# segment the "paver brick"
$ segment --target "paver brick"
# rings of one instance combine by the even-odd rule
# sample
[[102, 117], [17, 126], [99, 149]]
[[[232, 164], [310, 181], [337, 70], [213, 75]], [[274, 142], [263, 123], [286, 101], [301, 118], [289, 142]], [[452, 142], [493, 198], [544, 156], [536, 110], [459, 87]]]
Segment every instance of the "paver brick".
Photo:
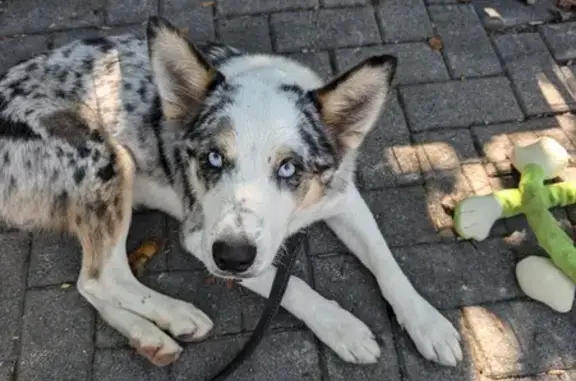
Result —
[[329, 54], [326, 52], [317, 52], [313, 53], [297, 53], [287, 54], [288, 57], [296, 60], [309, 67], [315, 71], [324, 81], [328, 81], [332, 78], [334, 74], [331, 66]]
[[[281, 375], [283, 381], [315, 381], [320, 380], [320, 370], [318, 364], [318, 353], [312, 334], [303, 332], [287, 332], [283, 333], [270, 333], [265, 336], [253, 355], [238, 369], [233, 378], [238, 381], [267, 381], [276, 379]], [[245, 337], [232, 337], [188, 346], [173, 368], [173, 381], [201, 380], [207, 379], [224, 366], [241, 348], [246, 339]]]
[[336, 6], [344, 6], [363, 5], [368, 5], [370, 4], [370, 0], [320, 0], [320, 1], [322, 5], [327, 7]]
[[272, 46], [270, 36], [270, 30], [267, 16], [246, 16], [230, 19], [225, 19], [219, 20], [217, 26], [220, 40], [237, 48], [251, 52], [263, 53], [272, 51]]
[[163, 0], [163, 9], [162, 16], [168, 19], [171, 23], [180, 28], [189, 28], [189, 36], [193, 42], [211, 40], [215, 40], [215, 28], [213, 15], [214, 11], [211, 6], [204, 6], [203, 3], [210, 4], [210, 2], [203, 2], [196, 0], [191, 1], [187, 0]]
[[459, 168], [461, 163], [473, 162], [480, 161], [474, 145], [470, 131], [467, 129], [452, 129], [450, 130], [431, 131], [415, 134], [414, 139], [416, 144], [420, 162], [428, 162], [428, 166], [438, 171]]
[[2, 318], [2, 330], [0, 330], [0, 367], [3, 362], [16, 358], [17, 354], [15, 350], [20, 339], [20, 320], [22, 313], [22, 300], [19, 298], [14, 298], [10, 299], [0, 299], [0, 315]]
[[556, 313], [549, 308], [539, 303], [531, 301], [512, 301], [505, 303], [498, 303], [486, 307], [476, 306], [467, 307], [463, 308], [463, 314], [475, 340], [474, 344], [475, 362], [478, 370], [488, 377], [495, 378], [503, 378], [523, 376], [545, 372], [550, 369], [570, 369], [576, 365], [576, 343], [572, 339], [576, 333], [576, 327], [573, 313], [561, 314]]
[[44, 51], [48, 48], [48, 39], [44, 36], [28, 36], [24, 37], [17, 37], [4, 40], [0, 39], [0, 60], [0, 76], [10, 69], [9, 68], [21, 61], [32, 57], [36, 54], [42, 53]]
[[158, 12], [158, 0], [107, 0], [106, 7], [107, 7], [106, 20], [106, 24], [110, 25], [132, 23], [143, 22], [147, 20], [149, 16], [156, 15]]
[[452, 74], [454, 78], [496, 75], [502, 72], [498, 58], [495, 53], [478, 17], [472, 5], [448, 5], [444, 6], [429, 6], [430, 15], [438, 32], [443, 44], [443, 51]]
[[76, 238], [62, 234], [39, 235], [33, 240], [32, 245], [28, 275], [28, 286], [34, 287], [67, 283], [74, 283], [78, 277], [81, 268], [82, 252], [79, 244]]
[[525, 2], [521, 1], [482, 0], [475, 0], [471, 2], [475, 7], [478, 14], [488, 29], [493, 30], [502, 30], [510, 28], [519, 28], [544, 22], [552, 21], [556, 17], [554, 11], [556, 10], [554, 2], [548, 1], [537, 1], [534, 5], [527, 6]]
[[132, 350], [96, 350], [94, 358], [94, 372], [93, 381], [137, 381], [169, 381], [169, 369], [165, 367], [158, 367], [153, 365], [146, 359]]
[[441, 54], [437, 51], [435, 51], [426, 43], [415, 42], [417, 43], [394, 44], [372, 47], [343, 49], [336, 52], [336, 60], [339, 71], [343, 71], [357, 64], [362, 60], [374, 55], [389, 54], [396, 56], [398, 59], [398, 65], [394, 83], [399, 85], [419, 83], [450, 80], [449, 76]]
[[444, 127], [466, 127], [471, 125], [518, 120], [522, 119], [522, 114], [509, 83], [507, 79], [499, 77], [495, 77], [443, 83], [407, 86], [400, 89], [400, 93], [403, 99], [410, 128], [415, 132]]
[[373, 11], [369, 8], [344, 8], [340, 9], [324, 9], [317, 11], [288, 12], [271, 15], [271, 24], [275, 40], [275, 45], [279, 52], [297, 51], [304, 48], [315, 49], [324, 49], [368, 44], [381, 42], [380, 34]]
[[26, 284], [26, 279], [27, 265], [30, 246], [30, 239], [28, 235], [24, 233], [14, 232], [16, 233], [5, 233], [0, 235], [0, 245], [3, 255], [0, 255], [0, 268], [6, 270], [0, 279], [0, 300], [4, 299], [17, 298], [22, 297]]
[[376, 3], [376, 8], [382, 30], [384, 42], [389, 42], [394, 43], [412, 41], [425, 40], [433, 35], [433, 29], [425, 6], [423, 0], [389, 0]]
[[105, 0], [73, 0], [61, 2], [51, 2], [40, 0], [28, 0], [26, 1], [7, 1], [5, 11], [0, 13], [0, 35], [6, 35], [19, 34], [31, 32], [42, 32], [53, 29], [54, 30], [99, 25], [103, 22]]
[[573, 75], [569, 68], [558, 66], [550, 55], [544, 43], [537, 33], [530, 34], [504, 35], [495, 38], [496, 45], [502, 56], [525, 113], [529, 115], [537, 115], [554, 112], [564, 112], [576, 108], [576, 100], [573, 94], [571, 81]]
[[365, 192], [364, 196], [368, 205], [373, 213], [375, 218], [379, 225], [384, 237], [390, 246], [403, 246], [423, 243], [438, 242], [441, 238], [437, 233], [433, 223], [428, 214], [426, 196], [424, 190], [420, 187], [402, 187], [402, 188]]
[[565, 61], [576, 58], [576, 22], [571, 22], [569, 23], [542, 25], [540, 28], [541, 33], [548, 44], [556, 60]]
[[92, 308], [73, 287], [65, 290], [59, 289], [43, 289], [27, 291], [23, 320], [23, 328], [21, 354], [18, 369], [18, 381], [77, 380], [91, 379], [91, 364], [93, 352], [92, 342], [94, 322], [94, 312]]
[[318, 222], [308, 227], [308, 255], [317, 255], [339, 253], [345, 253], [349, 251], [346, 247], [330, 229], [325, 222]]
[[3, 381], [13, 381], [15, 377], [14, 378], [14, 373], [16, 365], [16, 360], [0, 360], [0, 380]]
[[120, 26], [116, 26], [109, 29], [89, 28], [75, 29], [71, 31], [56, 32], [51, 35], [51, 46], [55, 48], [62, 46], [76, 40], [81, 39], [112, 36], [126, 34], [132, 34], [141, 38], [145, 38], [145, 27], [139, 24], [138, 25]]
[[303, 9], [316, 7], [319, 5], [318, 0], [295, 0], [291, 1], [279, 0], [247, 0], [243, 1], [231, 0], [219, 0], [217, 3], [217, 9], [220, 14], [226, 15], [250, 14], [283, 11], [298, 9]]
[[511, 299], [523, 295], [516, 284], [515, 275], [516, 255], [499, 239], [488, 239], [481, 242], [463, 242], [422, 246], [414, 246], [397, 248], [393, 252], [403, 270], [412, 281], [416, 289], [431, 303], [438, 308], [447, 309], [465, 305], [471, 305]]

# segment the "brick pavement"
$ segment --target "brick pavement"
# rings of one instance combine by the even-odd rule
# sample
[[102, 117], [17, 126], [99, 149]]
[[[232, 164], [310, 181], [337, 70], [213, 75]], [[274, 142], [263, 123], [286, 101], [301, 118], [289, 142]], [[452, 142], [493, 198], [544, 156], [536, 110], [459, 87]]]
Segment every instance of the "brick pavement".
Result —
[[[86, 0], [0, 0], [0, 74], [10, 65], [37, 52], [82, 37], [132, 32], [143, 35], [142, 22], [151, 14], [162, 14], [200, 39], [216, 38], [249, 50], [281, 52], [314, 66], [325, 78], [372, 54], [388, 51], [399, 56], [399, 70], [391, 104], [360, 156], [359, 184], [399, 262], [417, 288], [458, 326], [464, 337], [465, 362], [453, 370], [424, 361], [396, 323], [377, 290], [373, 279], [321, 223], [310, 228], [309, 257], [301, 259], [297, 271], [325, 296], [335, 299], [365, 321], [380, 338], [383, 356], [378, 364], [366, 367], [345, 365], [322, 345], [294, 318], [283, 312], [251, 362], [239, 373], [237, 380], [293, 380], [486, 381], [494, 379], [532, 381], [576, 380], [576, 313], [556, 314], [523, 296], [514, 279], [514, 264], [524, 255], [507, 247], [502, 237], [527, 227], [522, 217], [498, 222], [489, 240], [475, 245], [455, 239], [447, 206], [470, 194], [482, 194], [512, 184], [508, 150], [512, 144], [547, 134], [561, 141], [571, 153], [576, 153], [575, 85], [576, 27], [571, 14], [554, 12], [551, 0], [541, 0], [530, 8], [515, 0], [373, 0]], [[0, 381], [28, 381], [201, 380], [239, 348], [254, 325], [264, 301], [246, 291], [208, 283], [200, 265], [182, 252], [177, 243], [175, 223], [159, 213], [151, 212], [136, 214], [128, 246], [133, 249], [139, 241], [153, 235], [169, 237], [164, 252], [151, 262], [142, 281], [158, 290], [195, 302], [214, 318], [217, 328], [207, 342], [188, 346], [181, 359], [170, 368], [155, 369], [127, 348], [125, 340], [101, 322], [73, 287], [62, 286], [74, 282], [79, 266], [78, 244], [66, 238], [5, 231], [0, 235], [0, 267], [4, 272], [0, 280]], [[554, 210], [557, 219], [576, 222], [575, 208]], [[426, 41], [435, 34], [444, 42], [442, 51], [432, 50]], [[570, 168], [565, 178], [576, 178], [576, 168]]]

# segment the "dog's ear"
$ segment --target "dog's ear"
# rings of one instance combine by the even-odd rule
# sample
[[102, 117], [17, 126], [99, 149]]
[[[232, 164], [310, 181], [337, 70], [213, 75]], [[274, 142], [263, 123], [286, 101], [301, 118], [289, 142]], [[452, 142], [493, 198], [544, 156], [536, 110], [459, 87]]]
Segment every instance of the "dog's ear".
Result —
[[212, 67], [202, 54], [186, 37], [183, 32], [172, 25], [166, 20], [160, 17], [152, 17], [148, 19], [147, 30], [147, 38], [149, 59], [154, 80], [160, 95], [164, 117], [169, 120], [180, 120], [193, 114], [201, 105], [208, 89], [215, 80], [222, 80], [223, 76]]
[[316, 96], [320, 104], [322, 120], [329, 131], [335, 138], [340, 148], [344, 151], [357, 149], [362, 143], [366, 135], [373, 127], [380, 115], [388, 96], [389, 90], [396, 71], [397, 61], [395, 57], [387, 55], [371, 57], [337, 77], [320, 89], [316, 90]]

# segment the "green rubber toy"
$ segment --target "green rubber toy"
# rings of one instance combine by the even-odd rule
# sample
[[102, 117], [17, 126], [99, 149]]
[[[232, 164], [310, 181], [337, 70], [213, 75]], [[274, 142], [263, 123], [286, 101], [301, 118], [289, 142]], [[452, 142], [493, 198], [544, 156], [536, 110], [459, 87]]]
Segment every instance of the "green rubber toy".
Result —
[[572, 240], [562, 229], [548, 209], [555, 207], [561, 207], [576, 203], [576, 183], [564, 182], [551, 185], [544, 185], [544, 181], [558, 176], [568, 165], [570, 155], [555, 139], [544, 137], [527, 146], [515, 146], [512, 153], [512, 164], [521, 174], [519, 188], [502, 190], [486, 196], [473, 196], [465, 199], [458, 204], [454, 213], [455, 229], [462, 238], [480, 241], [488, 237], [491, 228], [498, 219], [524, 214], [540, 245], [548, 254], [550, 258], [530, 256], [520, 261], [516, 267], [516, 276], [520, 287], [526, 295], [549, 306], [559, 312], [568, 312], [572, 308], [576, 286], [576, 249]]

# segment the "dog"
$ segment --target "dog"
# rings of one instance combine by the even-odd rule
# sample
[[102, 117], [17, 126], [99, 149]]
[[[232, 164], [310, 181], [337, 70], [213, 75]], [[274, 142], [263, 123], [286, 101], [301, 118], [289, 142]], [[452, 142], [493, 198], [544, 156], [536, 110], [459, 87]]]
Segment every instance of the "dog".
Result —
[[[275, 256], [287, 237], [321, 219], [374, 275], [384, 298], [390, 303], [399, 322], [425, 358], [447, 366], [455, 366], [462, 358], [459, 333], [452, 324], [416, 291], [395, 260], [372, 215], [354, 183], [355, 159], [367, 134], [372, 130], [385, 106], [398, 61], [390, 55], [372, 56], [326, 83], [310, 68], [280, 55], [248, 54], [220, 43], [195, 44], [163, 17], [149, 18], [144, 39], [129, 35], [78, 40], [13, 66], [0, 80], [0, 218], [19, 229], [48, 229], [70, 233], [80, 241], [82, 261], [76, 288], [109, 325], [128, 338], [133, 347], [155, 365], [162, 366], [175, 362], [183, 349], [177, 342], [202, 341], [214, 326], [209, 317], [195, 306], [151, 290], [134, 278], [127, 261], [126, 240], [134, 208], [158, 209], [181, 222], [180, 244], [216, 276], [235, 279], [243, 286], [267, 298], [276, 272]], [[359, 364], [376, 363], [381, 351], [370, 328], [334, 301], [326, 300], [302, 280], [292, 276], [281, 306], [299, 319], [344, 361]]]

